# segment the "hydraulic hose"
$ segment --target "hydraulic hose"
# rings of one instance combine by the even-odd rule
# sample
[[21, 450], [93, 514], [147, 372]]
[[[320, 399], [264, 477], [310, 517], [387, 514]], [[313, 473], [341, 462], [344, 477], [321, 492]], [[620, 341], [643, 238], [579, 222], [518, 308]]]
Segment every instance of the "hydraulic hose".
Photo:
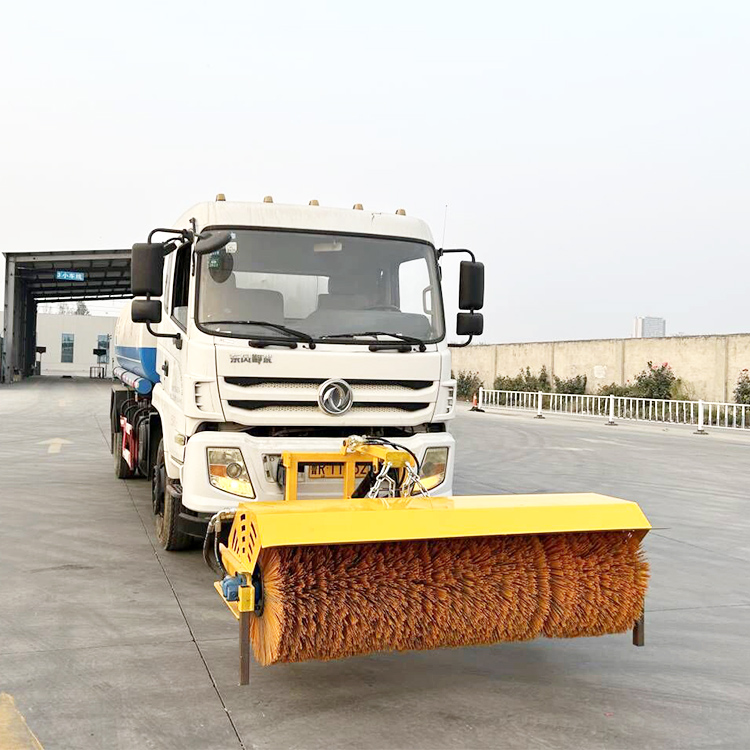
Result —
[[[223, 577], [227, 575], [221, 561], [221, 556], [219, 550], [219, 535], [221, 531], [221, 525], [223, 520], [234, 520], [235, 510], [223, 510], [214, 514], [208, 523], [207, 529], [203, 544], [203, 556], [204, 560], [210, 569]], [[213, 543], [210, 542], [213, 536]]]

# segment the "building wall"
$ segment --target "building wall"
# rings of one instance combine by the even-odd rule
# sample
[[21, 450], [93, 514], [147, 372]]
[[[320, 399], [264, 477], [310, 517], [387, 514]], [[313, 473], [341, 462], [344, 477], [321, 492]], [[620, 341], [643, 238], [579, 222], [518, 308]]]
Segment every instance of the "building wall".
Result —
[[514, 375], [528, 366], [536, 373], [544, 365], [550, 375], [566, 379], [580, 374], [587, 375], [587, 391], [594, 394], [600, 386], [612, 383], [624, 385], [644, 369], [649, 361], [659, 364], [667, 361], [695, 398], [716, 401], [732, 401], [734, 388], [740, 371], [750, 367], [750, 333], [720, 336], [697, 336], [648, 339], [612, 339], [515, 344], [481, 345], [452, 349], [454, 373], [465, 371], [478, 372], [486, 387], [491, 387], [497, 375]]
[[[39, 314], [37, 324], [37, 346], [46, 346], [47, 350], [41, 357], [41, 373], [51, 375], [89, 375], [89, 368], [98, 363], [98, 357], [91, 352], [98, 344], [98, 336], [108, 334], [113, 337], [117, 317], [111, 316], [94, 316], [59, 314]], [[73, 363], [62, 363], [62, 333], [74, 334]], [[110, 362], [106, 370], [111, 375], [112, 342], [110, 342]]]
[[633, 338], [641, 338], [666, 337], [666, 322], [664, 318], [656, 317], [635, 317], [634, 324]]

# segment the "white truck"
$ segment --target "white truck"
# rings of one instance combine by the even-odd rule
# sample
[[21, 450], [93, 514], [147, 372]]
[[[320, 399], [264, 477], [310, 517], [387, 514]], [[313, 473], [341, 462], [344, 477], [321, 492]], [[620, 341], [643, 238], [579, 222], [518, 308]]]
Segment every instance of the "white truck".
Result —
[[[446, 426], [454, 414], [456, 395], [443, 312], [440, 260], [447, 253], [467, 253], [471, 258], [461, 262], [457, 334], [470, 337], [482, 333], [484, 269], [469, 250], [436, 250], [427, 224], [400, 211], [389, 214], [321, 207], [313, 200], [306, 206], [226, 201], [221, 195], [215, 201], [194, 205], [170, 229], [154, 229], [146, 242], [132, 246], [132, 301], [122, 312], [115, 331], [116, 381], [111, 398], [112, 449], [117, 477], [149, 476], [158, 538], [165, 550], [181, 549], [204, 537], [208, 522], [215, 513], [232, 509], [240, 500], [283, 501], [286, 477], [280, 458], [283, 451], [322, 452], [339, 449], [343, 439], [355, 433], [405, 448], [417, 459], [422, 484], [431, 494], [451, 495], [454, 442]], [[298, 467], [297, 497], [340, 496], [340, 466], [323, 464]], [[361, 497], [374, 482], [370, 466], [357, 467], [358, 492]]]

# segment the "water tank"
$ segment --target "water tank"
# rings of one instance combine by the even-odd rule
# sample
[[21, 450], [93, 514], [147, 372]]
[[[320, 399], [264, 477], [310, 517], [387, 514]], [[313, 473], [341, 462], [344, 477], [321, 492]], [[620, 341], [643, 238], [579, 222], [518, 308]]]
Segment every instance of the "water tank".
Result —
[[122, 310], [117, 322], [114, 335], [115, 355], [117, 364], [129, 372], [155, 383], [159, 382], [160, 378], [156, 370], [156, 338], [149, 333], [144, 323], [133, 323], [131, 319], [131, 306], [132, 300], [129, 300]]

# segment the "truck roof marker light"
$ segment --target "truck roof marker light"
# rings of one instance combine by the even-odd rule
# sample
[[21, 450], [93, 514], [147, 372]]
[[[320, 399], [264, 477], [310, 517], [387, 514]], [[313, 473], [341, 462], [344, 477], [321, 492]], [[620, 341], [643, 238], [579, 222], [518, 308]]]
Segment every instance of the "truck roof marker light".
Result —
[[353, 209], [356, 210], [363, 210], [363, 205], [360, 203], [356, 203], [353, 205]]
[[402, 216], [406, 216], [406, 212], [404, 209], [400, 208], [396, 210], [396, 215]]
[[311, 206], [319, 206], [319, 202], [317, 199], [313, 199], [311, 200], [310, 200], [308, 205]]
[[263, 198], [263, 202], [266, 203], [273, 203], [273, 197], [270, 195], [268, 195]]
[[215, 201], [218, 202], [222, 202], [226, 201], [225, 194], [223, 193], [218, 193], [216, 196]]

